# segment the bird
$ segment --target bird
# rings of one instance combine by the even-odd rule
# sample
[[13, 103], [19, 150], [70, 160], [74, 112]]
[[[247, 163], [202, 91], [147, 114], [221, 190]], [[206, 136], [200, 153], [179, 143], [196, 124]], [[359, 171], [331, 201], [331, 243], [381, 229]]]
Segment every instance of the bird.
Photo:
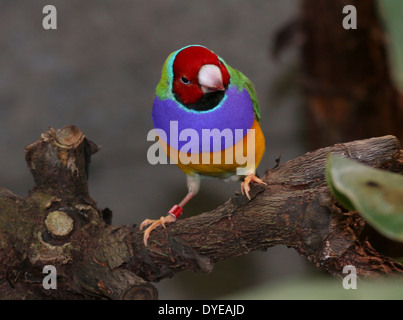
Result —
[[[175, 158], [177, 166], [186, 174], [188, 192], [181, 202], [173, 206], [166, 215], [157, 220], [147, 219], [141, 223], [140, 230], [148, 226], [144, 232], [143, 241], [147, 247], [151, 231], [161, 225], [165, 228], [166, 224], [175, 222], [183, 212], [183, 208], [199, 191], [201, 178], [208, 177], [219, 178], [225, 180], [243, 180], [241, 184], [241, 192], [250, 200], [250, 182], [266, 185], [255, 173], [265, 151], [265, 138], [260, 126], [261, 115], [254, 85], [244, 74], [228, 65], [221, 57], [205, 46], [195, 44], [186, 46], [171, 53], [166, 59], [162, 69], [161, 78], [156, 88], [152, 112], [153, 125], [155, 129], [162, 130], [166, 134], [158, 136], [158, 142], [171, 160]], [[194, 139], [193, 143], [185, 139], [177, 139], [172, 132], [171, 127], [174, 123], [180, 132], [197, 133], [204, 138], [207, 131], [210, 139]], [[211, 139], [217, 138], [211, 145]], [[248, 145], [254, 147], [248, 150]], [[195, 161], [189, 161], [189, 157]]]

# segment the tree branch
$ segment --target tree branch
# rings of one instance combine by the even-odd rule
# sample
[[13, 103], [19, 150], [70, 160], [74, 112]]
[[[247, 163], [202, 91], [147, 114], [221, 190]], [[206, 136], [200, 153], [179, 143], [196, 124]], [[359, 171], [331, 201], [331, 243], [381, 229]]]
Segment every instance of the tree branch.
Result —
[[[109, 214], [108, 209], [100, 210], [89, 196], [87, 182], [90, 156], [98, 150], [97, 146], [86, 138], [79, 129], [73, 126], [67, 126], [59, 130], [51, 129], [42, 135], [41, 139], [26, 147], [26, 159], [35, 181], [35, 186], [26, 198], [21, 198], [0, 187], [0, 296], [4, 298], [54, 298], [59, 299], [78, 298], [143, 299], [157, 298], [157, 291], [150, 282], [157, 281], [184, 270], [212, 271], [214, 262], [281, 244], [294, 248], [308, 259], [334, 276], [341, 276], [344, 265], [354, 265], [361, 276], [374, 276], [403, 272], [403, 266], [377, 252], [363, 235], [366, 222], [355, 212], [347, 212], [336, 203], [326, 184], [324, 172], [326, 157], [331, 151], [376, 167], [403, 172], [402, 157], [398, 140], [393, 135], [339, 144], [309, 153], [265, 173], [263, 179], [269, 186], [254, 185], [251, 192], [252, 200], [238, 194], [219, 207], [207, 213], [179, 220], [166, 228], [158, 228], [152, 232], [147, 249], [143, 244], [143, 233], [136, 227], [110, 225], [104, 220]], [[42, 267], [49, 264], [54, 265], [58, 274], [57, 290], [45, 290], [42, 285]]]

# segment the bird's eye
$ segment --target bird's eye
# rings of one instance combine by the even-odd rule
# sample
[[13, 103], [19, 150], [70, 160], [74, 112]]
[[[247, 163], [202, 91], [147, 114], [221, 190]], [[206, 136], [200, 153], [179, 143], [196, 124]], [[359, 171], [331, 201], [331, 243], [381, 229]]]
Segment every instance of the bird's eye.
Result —
[[189, 81], [186, 77], [181, 77], [181, 82], [187, 85], [190, 83], [190, 79]]

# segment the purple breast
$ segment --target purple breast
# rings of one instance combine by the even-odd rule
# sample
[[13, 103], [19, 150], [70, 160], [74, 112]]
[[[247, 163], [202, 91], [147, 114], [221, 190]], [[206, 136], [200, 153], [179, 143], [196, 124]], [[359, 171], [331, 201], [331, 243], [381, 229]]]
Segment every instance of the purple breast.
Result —
[[[254, 113], [253, 104], [248, 93], [244, 88], [240, 93], [236, 87], [231, 87], [227, 90], [225, 99], [215, 108], [211, 110], [202, 112], [197, 112], [187, 109], [176, 101], [171, 99], [161, 100], [156, 96], [153, 106], [152, 116], [154, 128], [162, 130], [165, 132], [167, 138], [165, 142], [175, 149], [194, 153], [207, 152], [214, 152], [223, 150], [228, 147], [233, 145], [243, 138], [252, 126], [254, 121]], [[165, 140], [163, 135], [159, 136]], [[181, 148], [186, 145], [184, 149]]]

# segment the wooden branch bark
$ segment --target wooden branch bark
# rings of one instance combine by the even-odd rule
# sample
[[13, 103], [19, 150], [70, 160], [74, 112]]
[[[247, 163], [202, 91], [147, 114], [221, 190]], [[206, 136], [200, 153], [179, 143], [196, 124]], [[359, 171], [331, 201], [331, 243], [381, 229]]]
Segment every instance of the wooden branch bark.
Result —
[[[336, 145], [308, 153], [265, 173], [263, 179], [268, 183], [268, 187], [256, 186], [252, 188], [252, 201], [238, 194], [219, 207], [210, 212], [179, 220], [165, 229], [159, 228], [152, 232], [147, 249], [143, 244], [141, 231], [135, 226], [112, 226], [104, 220], [109, 214], [108, 210], [100, 210], [89, 195], [87, 184], [88, 170], [91, 155], [99, 148], [84, 136], [80, 130], [72, 125], [58, 130], [51, 129], [42, 135], [40, 139], [26, 147], [26, 159], [35, 181], [35, 186], [24, 200], [4, 188], [0, 188], [0, 297], [16, 299], [65, 299], [69, 298], [150, 299], [157, 298], [157, 291], [150, 282], [161, 280], [183, 270], [212, 271], [214, 262], [280, 244], [295, 248], [301, 254], [332, 275], [341, 276], [344, 265], [354, 265], [361, 276], [375, 276], [403, 272], [403, 266], [376, 251], [367, 239], [361, 236], [366, 223], [356, 212], [347, 212], [338, 205], [331, 195], [325, 181], [324, 170], [326, 155], [333, 152], [355, 159], [372, 166], [403, 172], [402, 157], [398, 140], [393, 135]], [[58, 274], [57, 290], [45, 290], [42, 285], [42, 270], [45, 265], [55, 265]]]

